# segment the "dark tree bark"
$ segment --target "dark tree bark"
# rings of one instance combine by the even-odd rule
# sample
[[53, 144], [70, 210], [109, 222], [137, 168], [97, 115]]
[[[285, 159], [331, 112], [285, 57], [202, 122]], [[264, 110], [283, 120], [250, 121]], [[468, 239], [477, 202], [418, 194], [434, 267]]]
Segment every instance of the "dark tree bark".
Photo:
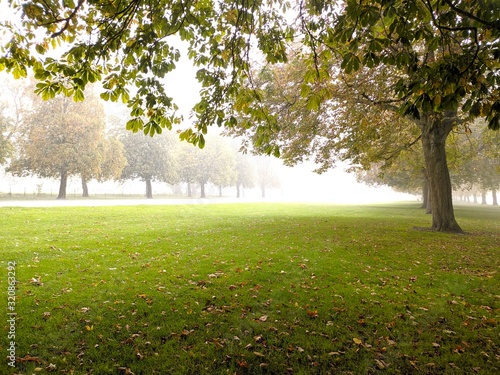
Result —
[[482, 190], [484, 191], [481, 191], [481, 203], [482, 205], [486, 205], [487, 204], [486, 199], [486, 191]]
[[57, 198], [58, 200], [62, 200], [66, 199], [66, 193], [67, 181], [68, 175], [66, 170], [62, 170], [61, 172], [60, 179], [60, 183], [59, 192]]
[[428, 187], [427, 194], [427, 199], [426, 214], [432, 214], [432, 199], [430, 190]]
[[424, 175], [423, 194], [422, 193], [423, 202], [421, 208], [425, 209], [426, 210], [426, 214], [432, 214], [431, 199], [429, 185], [429, 181], [428, 183], [429, 178], [425, 169], [425, 167], [422, 171]]
[[422, 189], [422, 203], [421, 208], [427, 209], [428, 205], [429, 190], [428, 186], [427, 179], [425, 176], [425, 170], [424, 173], [424, 181]]
[[496, 189], [492, 189], [493, 204], [494, 206], [498, 206], [498, 202], [497, 197]]
[[422, 143], [423, 147], [426, 171], [427, 171], [432, 211], [432, 224], [431, 229], [437, 231], [459, 233], [464, 233], [455, 219], [452, 198], [452, 187], [447, 162], [445, 148], [446, 138], [454, 126], [455, 114], [449, 114], [443, 118], [435, 113], [431, 115], [426, 115], [422, 122]]
[[152, 199], [153, 197], [152, 189], [152, 185], [151, 178], [148, 178], [145, 180], [146, 184], [146, 198], [148, 199]]
[[84, 176], [81, 177], [82, 188], [83, 194], [82, 192], [82, 197], [89, 197], [89, 194], [87, 182]]

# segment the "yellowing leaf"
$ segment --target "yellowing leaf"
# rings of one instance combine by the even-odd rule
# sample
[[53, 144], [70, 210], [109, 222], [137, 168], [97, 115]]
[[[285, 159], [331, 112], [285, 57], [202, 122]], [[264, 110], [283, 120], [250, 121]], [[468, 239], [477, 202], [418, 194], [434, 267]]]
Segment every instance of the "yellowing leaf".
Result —
[[357, 338], [353, 338], [353, 342], [357, 345], [361, 345], [362, 344], [362, 340], [361, 340]]

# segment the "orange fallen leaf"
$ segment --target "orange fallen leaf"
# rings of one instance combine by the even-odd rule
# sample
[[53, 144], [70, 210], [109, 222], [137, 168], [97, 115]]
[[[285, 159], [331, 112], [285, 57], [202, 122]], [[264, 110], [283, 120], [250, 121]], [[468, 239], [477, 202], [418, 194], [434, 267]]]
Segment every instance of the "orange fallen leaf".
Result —
[[317, 311], [314, 311], [308, 310], [307, 313], [309, 317], [313, 318], [317, 318], [319, 316]]

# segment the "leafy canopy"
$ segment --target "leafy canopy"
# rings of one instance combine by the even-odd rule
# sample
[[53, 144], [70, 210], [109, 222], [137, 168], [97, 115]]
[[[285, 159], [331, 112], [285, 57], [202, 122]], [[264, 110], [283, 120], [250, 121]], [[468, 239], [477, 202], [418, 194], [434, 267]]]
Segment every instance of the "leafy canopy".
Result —
[[[331, 62], [340, 61], [340, 68], [347, 73], [358, 71], [362, 66], [372, 69], [382, 66], [391, 66], [401, 70], [401, 80], [392, 88], [403, 112], [418, 118], [422, 113], [461, 109], [471, 117], [486, 116], [490, 128], [500, 128], [500, 76], [498, 72], [500, 61], [500, 12], [497, 1], [441, 0], [351, 0], [335, 2], [320, 0], [290, 2], [283, 0], [173, 0], [145, 1], [52, 0], [19, 2], [11, 0], [9, 5], [21, 14], [21, 26], [9, 21], [2, 27], [11, 39], [2, 44], [0, 68], [9, 70], [16, 77], [26, 76], [31, 68], [39, 82], [36, 90], [46, 100], [60, 93], [83, 101], [85, 85], [97, 81], [103, 81], [102, 99], [114, 101], [121, 100], [129, 105], [131, 113], [128, 129], [154, 135], [180, 121], [176, 108], [161, 80], [176, 67], [180, 54], [175, 45], [178, 38], [187, 43], [189, 56], [198, 69], [197, 78], [201, 83], [200, 100], [193, 109], [196, 119], [195, 128], [184, 131], [180, 137], [203, 147], [208, 125], [234, 127], [238, 125], [238, 113], [243, 112], [262, 124], [260, 137], [269, 137], [270, 116], [260, 101], [259, 92], [252, 87], [252, 68], [256, 60], [274, 64], [286, 62], [290, 42], [298, 43], [309, 60], [309, 72], [304, 75], [305, 85], [318, 77], [328, 77]], [[277, 149], [268, 149], [269, 153], [278, 153]]]

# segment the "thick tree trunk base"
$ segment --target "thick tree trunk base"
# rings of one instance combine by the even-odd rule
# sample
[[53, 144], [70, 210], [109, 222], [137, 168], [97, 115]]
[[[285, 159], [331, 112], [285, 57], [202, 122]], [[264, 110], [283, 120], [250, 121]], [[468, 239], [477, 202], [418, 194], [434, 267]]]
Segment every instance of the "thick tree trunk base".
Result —
[[152, 188], [152, 184], [151, 179], [146, 179], [146, 198], [148, 199], [152, 199], [153, 197]]
[[85, 179], [85, 178], [82, 177], [81, 181], [82, 185], [82, 189], [83, 193], [82, 192], [82, 197], [87, 198], [89, 197], [89, 192], [87, 183]]
[[458, 224], [459, 223], [454, 222], [452, 223], [440, 223], [440, 225], [434, 225], [430, 228], [432, 231], [445, 232], [457, 234], [464, 234], [464, 232]]
[[468, 233], [464, 232], [460, 227], [459, 230], [443, 230], [435, 229], [431, 227], [420, 227], [416, 226], [412, 228], [413, 230], [425, 232], [437, 232], [453, 234], [457, 234], [462, 235], [462, 234], [466, 234]]
[[463, 231], [455, 220], [452, 197], [452, 187], [446, 157], [445, 141], [453, 126], [456, 118], [456, 113], [448, 113], [442, 117], [436, 114], [432, 114], [426, 117], [422, 121], [422, 142], [425, 164], [425, 171], [430, 192], [429, 199], [432, 212], [432, 221], [431, 230], [435, 231], [453, 233], [463, 233]]
[[66, 199], [66, 195], [67, 179], [68, 176], [66, 171], [61, 171], [61, 174], [59, 191], [58, 195], [56, 199], [59, 200], [64, 200]]

